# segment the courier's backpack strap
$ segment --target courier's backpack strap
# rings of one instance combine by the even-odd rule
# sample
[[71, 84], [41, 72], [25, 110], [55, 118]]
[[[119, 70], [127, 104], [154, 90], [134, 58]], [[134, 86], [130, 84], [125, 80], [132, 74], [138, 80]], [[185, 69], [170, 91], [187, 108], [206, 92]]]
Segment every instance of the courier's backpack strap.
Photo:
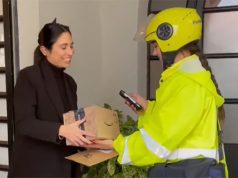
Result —
[[223, 132], [220, 126], [220, 123], [218, 118], [217, 121], [217, 126], [218, 140], [218, 147], [219, 161], [223, 160], [224, 158], [224, 152], [223, 137]]

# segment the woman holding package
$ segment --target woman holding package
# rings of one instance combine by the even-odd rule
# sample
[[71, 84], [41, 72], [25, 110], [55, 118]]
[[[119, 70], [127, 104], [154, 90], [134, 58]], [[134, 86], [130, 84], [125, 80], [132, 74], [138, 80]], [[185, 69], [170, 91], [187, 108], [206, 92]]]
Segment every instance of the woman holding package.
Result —
[[38, 40], [39, 45], [36, 52], [39, 59], [37, 64], [26, 68], [20, 71], [16, 84], [14, 96], [15, 118], [15, 138], [8, 176], [11, 177], [80, 177], [80, 170], [77, 165], [63, 158], [77, 152], [76, 147], [66, 146], [65, 139], [67, 139], [75, 146], [79, 146], [92, 143], [83, 136], [86, 135], [91, 135], [79, 129], [79, 125], [86, 119], [67, 125], [63, 125], [63, 113], [77, 109], [77, 86], [73, 78], [63, 71], [70, 66], [74, 51], [72, 36], [69, 27], [58, 23], [54, 22], [45, 25], [39, 33]]
[[[224, 103], [224, 99], [219, 95], [215, 85], [211, 77], [211, 73], [203, 67], [204, 60], [199, 50], [198, 43], [201, 37], [202, 29], [202, 23], [200, 18], [195, 9], [185, 8], [171, 8], [162, 11], [154, 16], [147, 27], [145, 40], [152, 45], [153, 51], [153, 55], [157, 56], [163, 64], [164, 68], [160, 81], [160, 86], [156, 91], [156, 101], [148, 101], [136, 94], [132, 94], [132, 97], [145, 109], [139, 113], [138, 128], [139, 130], [126, 137], [120, 135], [113, 141], [111, 140], [97, 141], [88, 147], [114, 149], [119, 153], [118, 161], [122, 164], [130, 164], [139, 166], [154, 165], [149, 173], [149, 177], [153, 178], [157, 177], [190, 178], [202, 178], [210, 176], [215, 173], [210, 167], [220, 162], [223, 163], [223, 168], [226, 167], [224, 155], [219, 154], [218, 124], [217, 120], [218, 114], [218, 109]], [[224, 177], [226, 172], [222, 169], [219, 176]], [[135, 111], [134, 107], [127, 103], [131, 108]], [[209, 171], [213, 171], [210, 175]]]

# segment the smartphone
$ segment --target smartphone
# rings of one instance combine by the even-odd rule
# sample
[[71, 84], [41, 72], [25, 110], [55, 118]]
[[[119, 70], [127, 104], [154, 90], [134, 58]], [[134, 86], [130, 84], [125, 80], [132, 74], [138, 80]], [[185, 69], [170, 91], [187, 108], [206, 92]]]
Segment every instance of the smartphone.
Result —
[[127, 101], [135, 107], [137, 111], [143, 110], [143, 107], [138, 103], [124, 91], [122, 90], [121, 89], [119, 93], [120, 95], [120, 96], [127, 100]]

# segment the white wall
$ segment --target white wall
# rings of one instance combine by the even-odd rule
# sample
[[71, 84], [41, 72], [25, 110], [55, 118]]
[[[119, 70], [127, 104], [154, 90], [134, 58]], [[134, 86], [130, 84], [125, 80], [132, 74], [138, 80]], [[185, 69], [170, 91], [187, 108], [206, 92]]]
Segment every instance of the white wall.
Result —
[[33, 52], [37, 44], [37, 37], [39, 29], [39, 0], [17, 0], [18, 21], [19, 33], [19, 48], [20, 60], [19, 64], [20, 69], [33, 64]]
[[[135, 33], [137, 29], [138, 17], [138, 10], [142, 0], [49, 0], [19, 0], [18, 3], [20, 56], [20, 67], [22, 68], [33, 63], [33, 51], [37, 44], [37, 34], [44, 24], [50, 22], [57, 16], [57, 22], [69, 25], [72, 32], [76, 51], [71, 67], [67, 70], [75, 79], [78, 85], [78, 96], [79, 106], [85, 106], [93, 104], [103, 105], [103, 103], [109, 103], [114, 108], [122, 110], [127, 114], [134, 115], [130, 111], [124, 104], [123, 100], [118, 95], [119, 90], [123, 89], [129, 92], [140, 92], [145, 97], [146, 81], [146, 60], [145, 49], [137, 51], [140, 46], [133, 39]], [[138, 54], [142, 54], [141, 57], [138, 58]]]
[[[138, 73], [137, 71], [138, 77], [138, 83], [137, 85], [138, 89], [138, 93], [139, 93], [146, 98], [147, 79], [147, 46], [144, 40], [138, 40], [137, 45], [137, 57]], [[141, 29], [142, 26], [144, 26], [146, 21], [148, 20], [147, 17], [148, 0], [139, 0], [138, 15], [137, 13], [138, 18], [137, 23], [137, 28], [140, 29]]]

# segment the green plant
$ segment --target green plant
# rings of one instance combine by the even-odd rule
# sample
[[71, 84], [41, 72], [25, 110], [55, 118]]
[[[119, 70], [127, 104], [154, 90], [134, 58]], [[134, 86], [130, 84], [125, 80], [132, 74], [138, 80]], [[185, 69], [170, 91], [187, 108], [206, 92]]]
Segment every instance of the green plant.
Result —
[[[138, 167], [130, 165], [120, 165], [117, 161], [117, 157], [115, 157], [109, 160], [90, 167], [84, 167], [83, 170], [83, 174], [82, 178], [146, 178], [147, 176], [147, 172], [149, 167]], [[122, 111], [116, 110], [115, 111], [117, 112], [119, 120], [120, 130], [121, 134], [125, 136], [126, 136], [132, 133], [137, 130], [137, 121], [133, 120], [133, 119], [130, 115], [125, 116]], [[104, 108], [112, 109], [110, 105], [108, 104], [104, 104]]]

